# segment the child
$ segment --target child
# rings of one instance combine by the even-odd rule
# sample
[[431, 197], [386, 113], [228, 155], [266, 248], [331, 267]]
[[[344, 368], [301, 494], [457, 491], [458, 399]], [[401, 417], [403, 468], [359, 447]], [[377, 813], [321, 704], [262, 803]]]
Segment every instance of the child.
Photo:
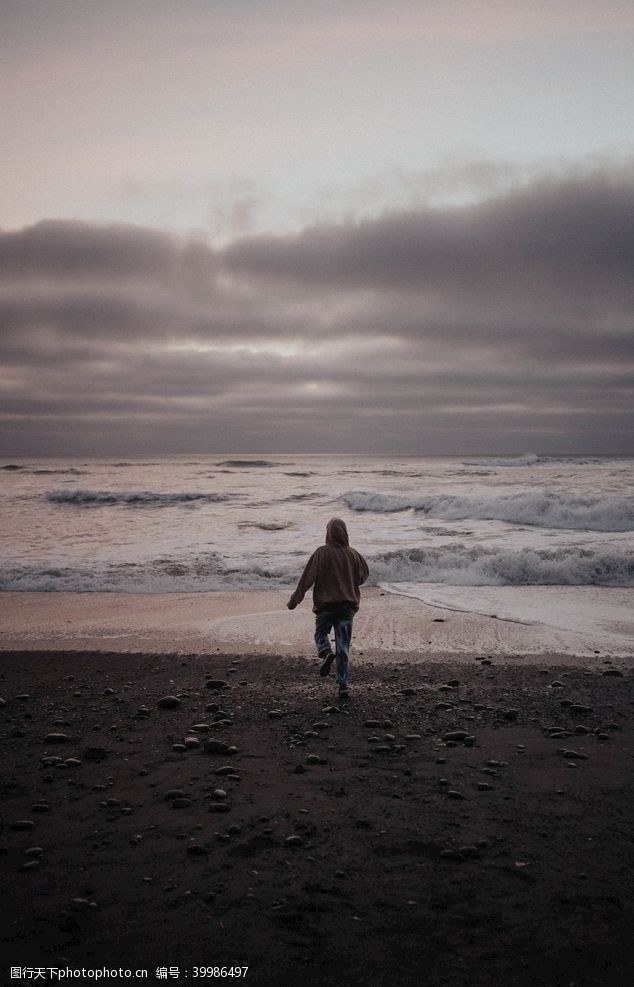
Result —
[[[313, 586], [313, 611], [316, 615], [315, 640], [318, 654], [322, 661], [320, 676], [325, 677], [329, 674], [332, 663], [336, 660], [336, 675], [340, 698], [348, 699], [348, 659], [354, 614], [358, 611], [360, 602], [359, 586], [367, 579], [369, 570], [365, 559], [350, 546], [345, 522], [339, 518], [333, 518], [327, 523], [325, 545], [321, 545], [310, 557], [298, 584], [287, 605], [292, 611], [302, 601], [308, 589]], [[329, 634], [334, 627], [335, 653], [331, 650]]]

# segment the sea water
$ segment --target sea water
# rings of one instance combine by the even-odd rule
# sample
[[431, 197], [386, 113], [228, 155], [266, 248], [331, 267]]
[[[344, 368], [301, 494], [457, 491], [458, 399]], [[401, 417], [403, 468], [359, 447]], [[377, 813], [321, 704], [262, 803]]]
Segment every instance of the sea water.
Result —
[[[370, 584], [425, 600], [429, 603], [526, 620], [542, 620], [573, 630], [602, 620], [607, 633], [629, 634], [631, 594], [623, 591], [634, 586], [634, 458], [548, 457], [531, 454], [517, 457], [409, 458], [305, 455], [265, 456], [178, 456], [126, 459], [23, 459], [0, 462], [0, 589], [7, 591], [58, 591], [181, 592], [292, 587], [311, 551], [323, 541], [326, 521], [335, 514], [346, 519], [352, 543], [370, 564]], [[611, 587], [616, 591], [596, 603], [602, 612], [588, 613], [586, 587]]]

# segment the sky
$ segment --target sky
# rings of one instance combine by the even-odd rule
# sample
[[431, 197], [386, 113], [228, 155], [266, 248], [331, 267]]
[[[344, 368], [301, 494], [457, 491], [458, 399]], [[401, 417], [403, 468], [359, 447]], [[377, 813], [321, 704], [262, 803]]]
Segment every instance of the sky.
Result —
[[634, 278], [634, 3], [628, 0], [113, 0], [0, 0], [0, 455], [122, 455], [191, 452], [321, 452], [406, 455], [555, 453], [632, 454]]

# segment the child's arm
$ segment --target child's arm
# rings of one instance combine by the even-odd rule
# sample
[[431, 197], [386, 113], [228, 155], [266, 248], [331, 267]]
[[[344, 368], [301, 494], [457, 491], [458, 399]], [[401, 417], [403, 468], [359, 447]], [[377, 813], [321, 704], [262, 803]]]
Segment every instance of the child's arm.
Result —
[[291, 596], [287, 604], [288, 609], [292, 610], [296, 608], [299, 603], [301, 603], [307, 591], [314, 584], [317, 572], [316, 557], [317, 553], [313, 553], [306, 565], [302, 575], [295, 590]]

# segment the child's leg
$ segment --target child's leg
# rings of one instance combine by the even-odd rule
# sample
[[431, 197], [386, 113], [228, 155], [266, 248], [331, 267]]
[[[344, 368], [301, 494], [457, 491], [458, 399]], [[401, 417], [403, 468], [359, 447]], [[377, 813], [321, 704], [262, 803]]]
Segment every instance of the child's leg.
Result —
[[340, 687], [346, 687], [348, 679], [348, 659], [351, 642], [354, 612], [351, 608], [339, 613], [334, 622], [336, 653], [336, 679]]
[[328, 608], [322, 607], [315, 613], [315, 629], [314, 638], [319, 658], [324, 658], [332, 653], [331, 644], [329, 636], [333, 626], [333, 617], [332, 613]]

